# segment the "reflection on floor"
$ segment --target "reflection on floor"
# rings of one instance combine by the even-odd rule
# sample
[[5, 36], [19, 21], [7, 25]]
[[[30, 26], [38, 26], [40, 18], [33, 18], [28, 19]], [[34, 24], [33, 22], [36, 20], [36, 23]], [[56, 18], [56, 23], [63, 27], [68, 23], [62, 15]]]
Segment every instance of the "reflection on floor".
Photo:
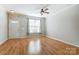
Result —
[[70, 54], [79, 54], [79, 48], [71, 45], [66, 44], [62, 42], [56, 40], [50, 39], [44, 36], [37, 36], [39, 37], [35, 36], [37, 37], [31, 36], [30, 37], [24, 38], [10, 39], [5, 42], [5, 43], [0, 46], [0, 54], [3, 55], [62, 55], [67, 54], [65, 55]]

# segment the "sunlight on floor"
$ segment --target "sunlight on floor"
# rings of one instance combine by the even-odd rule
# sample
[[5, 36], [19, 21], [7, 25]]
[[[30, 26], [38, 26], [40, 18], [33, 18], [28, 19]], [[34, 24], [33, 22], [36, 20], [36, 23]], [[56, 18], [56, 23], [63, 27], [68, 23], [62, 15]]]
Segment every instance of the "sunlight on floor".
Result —
[[28, 54], [39, 54], [40, 50], [41, 50], [41, 46], [40, 41], [39, 39], [35, 39], [35, 40], [30, 41], [28, 48]]

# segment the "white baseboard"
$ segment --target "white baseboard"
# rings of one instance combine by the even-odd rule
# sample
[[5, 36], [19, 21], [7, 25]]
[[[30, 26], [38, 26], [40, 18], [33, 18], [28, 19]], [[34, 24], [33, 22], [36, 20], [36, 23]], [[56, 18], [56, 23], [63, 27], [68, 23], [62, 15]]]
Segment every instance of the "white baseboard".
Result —
[[0, 45], [4, 43], [4, 42], [8, 40], [2, 40], [1, 42], [0, 40]]
[[64, 41], [60, 39], [47, 35], [46, 37], [50, 38], [51, 39], [57, 40], [67, 44], [72, 45], [78, 47], [79, 47], [79, 45], [73, 44], [69, 42]]

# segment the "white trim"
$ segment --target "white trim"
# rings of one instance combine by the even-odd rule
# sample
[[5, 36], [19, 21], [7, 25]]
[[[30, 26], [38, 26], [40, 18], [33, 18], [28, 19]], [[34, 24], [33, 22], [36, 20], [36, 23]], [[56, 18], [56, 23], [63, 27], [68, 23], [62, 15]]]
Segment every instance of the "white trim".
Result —
[[69, 42], [64, 41], [60, 39], [56, 38], [52, 36], [47, 35], [46, 37], [56, 40], [60, 41], [67, 44], [72, 45], [78, 47], [79, 47], [79, 45], [73, 44]]
[[4, 42], [8, 40], [2, 40], [1, 42], [0, 40], [0, 45], [4, 43]]

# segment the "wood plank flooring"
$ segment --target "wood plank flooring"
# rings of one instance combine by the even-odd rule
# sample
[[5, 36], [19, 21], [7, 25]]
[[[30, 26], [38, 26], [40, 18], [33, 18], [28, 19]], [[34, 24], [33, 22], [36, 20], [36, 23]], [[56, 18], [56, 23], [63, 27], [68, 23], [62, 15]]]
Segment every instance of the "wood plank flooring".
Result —
[[4, 44], [0, 45], [0, 55], [79, 55], [79, 48], [71, 45], [66, 44], [62, 42], [52, 39], [50, 39], [44, 36], [38, 36], [40, 37], [35, 36], [37, 37], [33, 37], [21, 38], [11, 39], [7, 40]]

